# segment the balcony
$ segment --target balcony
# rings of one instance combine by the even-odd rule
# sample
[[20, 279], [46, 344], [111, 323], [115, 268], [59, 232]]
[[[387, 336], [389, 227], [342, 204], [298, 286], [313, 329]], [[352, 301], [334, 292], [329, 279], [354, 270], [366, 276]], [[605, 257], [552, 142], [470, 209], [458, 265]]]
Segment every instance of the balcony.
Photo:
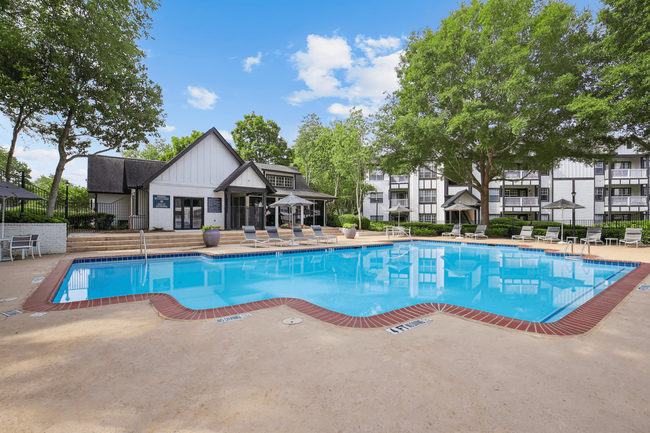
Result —
[[539, 197], [504, 197], [504, 206], [516, 207], [529, 206], [538, 206], [539, 202]]
[[611, 206], [647, 206], [647, 196], [611, 196]]
[[539, 178], [539, 173], [535, 171], [518, 170], [516, 171], [507, 171], [505, 174], [506, 180], [519, 180], [523, 179], [530, 180], [535, 180]]
[[[611, 169], [611, 179], [630, 179], [647, 178], [647, 169]], [[605, 171], [605, 177], [608, 178], [609, 176], [609, 171]]]
[[408, 207], [409, 203], [409, 200], [407, 199], [391, 199], [391, 207], [394, 207], [398, 205], [401, 205], [405, 207]]

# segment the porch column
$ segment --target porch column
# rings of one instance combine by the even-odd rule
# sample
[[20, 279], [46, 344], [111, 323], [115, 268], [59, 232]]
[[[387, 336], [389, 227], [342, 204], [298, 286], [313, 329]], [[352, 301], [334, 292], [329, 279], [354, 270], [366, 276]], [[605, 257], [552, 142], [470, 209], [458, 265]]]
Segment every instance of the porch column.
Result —
[[226, 204], [225, 208], [226, 210], [225, 217], [226, 221], [225, 227], [226, 225], [226, 230], [231, 230], [231, 214], [232, 210], [231, 205], [231, 194], [230, 190], [227, 190], [226, 197]]
[[327, 215], [326, 208], [326, 200], [323, 200], [323, 226], [327, 226], [326, 215]]
[[[279, 221], [279, 207], [275, 207], [275, 226], [276, 228], [280, 226]], [[275, 198], [276, 203], [278, 200], [278, 198]]]
[[301, 211], [300, 212], [300, 224], [303, 225], [304, 223], [304, 206], [300, 206]]
[[266, 212], [267, 205], [266, 204], [266, 192], [263, 192], [262, 197], [262, 216], [263, 222], [262, 220], [262, 225], [261, 229], [264, 229], [266, 226], [267, 217]]

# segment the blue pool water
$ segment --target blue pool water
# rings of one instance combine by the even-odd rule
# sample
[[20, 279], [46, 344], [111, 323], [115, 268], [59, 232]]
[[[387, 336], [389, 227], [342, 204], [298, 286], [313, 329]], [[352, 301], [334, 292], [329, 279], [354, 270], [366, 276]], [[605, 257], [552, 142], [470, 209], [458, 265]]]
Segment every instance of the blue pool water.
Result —
[[455, 244], [413, 242], [375, 248], [337, 250], [214, 260], [205, 256], [149, 260], [148, 265], [142, 260], [102, 263], [77, 263], [72, 265], [53, 302], [67, 302], [143, 293], [167, 293], [177, 299], [183, 306], [194, 309], [214, 308], [279, 297], [298, 298], [337, 312], [357, 316], [369, 316], [424, 302], [447, 303], [520, 319], [541, 322], [556, 321], [600, 292], [632, 270], [630, 266], [583, 262], [510, 247], [470, 246]]

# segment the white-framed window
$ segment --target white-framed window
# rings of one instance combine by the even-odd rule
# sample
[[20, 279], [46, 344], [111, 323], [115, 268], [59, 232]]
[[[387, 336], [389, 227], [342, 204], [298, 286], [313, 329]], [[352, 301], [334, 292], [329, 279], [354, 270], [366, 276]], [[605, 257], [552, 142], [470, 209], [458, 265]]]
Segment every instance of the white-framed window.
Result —
[[543, 221], [549, 221], [549, 219], [550, 215], [548, 214], [540, 214], [540, 220]]
[[434, 189], [420, 189], [419, 192], [419, 202], [422, 203], [435, 203], [436, 201], [436, 190]]
[[604, 173], [604, 163], [602, 162], [596, 162], [594, 168], [595, 172], [594, 170], [595, 175], [603, 175]]
[[594, 217], [594, 223], [597, 224], [602, 224], [604, 221], [604, 214], [595, 214]]
[[288, 188], [293, 188], [293, 176], [284, 176], [272, 174], [267, 174], [266, 177], [269, 182], [275, 187]]
[[601, 187], [598, 187], [594, 188], [594, 200], [597, 201], [604, 201], [605, 195], [605, 188]]
[[409, 180], [409, 176], [407, 175], [391, 175], [390, 177], [390, 181], [393, 183], [407, 183]]
[[616, 169], [631, 169], [631, 162], [629, 161], [618, 161], [614, 163], [613, 168]]
[[612, 193], [613, 196], [631, 196], [631, 188], [613, 188]]
[[371, 203], [383, 203], [383, 193], [381, 192], [372, 192], [369, 194], [370, 202]]
[[422, 179], [430, 179], [435, 177], [435, 175], [433, 171], [426, 167], [421, 167], [419, 170], [419, 178]]
[[612, 215], [613, 221], [630, 221], [631, 219], [631, 214], [614, 214]]
[[497, 218], [499, 218], [502, 216], [498, 214], [490, 214], [489, 217], [490, 220]]
[[490, 188], [489, 191], [489, 201], [492, 202], [499, 202], [500, 198], [500, 188]]
[[436, 223], [437, 219], [437, 215], [435, 214], [419, 214], [419, 222], [432, 223]]
[[382, 215], [371, 215], [370, 217], [371, 221], [382, 221], [384, 220], [384, 216]]
[[550, 198], [550, 189], [548, 188], [540, 188], [540, 197], [541, 201], [546, 202], [550, 201], [549, 196]]
[[519, 190], [515, 189], [505, 189], [504, 193], [505, 197], [519, 197]]
[[369, 175], [369, 180], [375, 181], [380, 180], [384, 180], [384, 173], [378, 170], [373, 170], [375, 171], [371, 171]]

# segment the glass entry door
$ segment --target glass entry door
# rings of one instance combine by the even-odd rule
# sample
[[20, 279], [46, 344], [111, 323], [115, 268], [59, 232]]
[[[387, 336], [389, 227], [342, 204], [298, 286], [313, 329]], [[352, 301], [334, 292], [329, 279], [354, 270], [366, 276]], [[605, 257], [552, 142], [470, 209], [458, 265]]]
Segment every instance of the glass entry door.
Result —
[[204, 198], [194, 198], [174, 197], [174, 229], [199, 229], [203, 226]]

